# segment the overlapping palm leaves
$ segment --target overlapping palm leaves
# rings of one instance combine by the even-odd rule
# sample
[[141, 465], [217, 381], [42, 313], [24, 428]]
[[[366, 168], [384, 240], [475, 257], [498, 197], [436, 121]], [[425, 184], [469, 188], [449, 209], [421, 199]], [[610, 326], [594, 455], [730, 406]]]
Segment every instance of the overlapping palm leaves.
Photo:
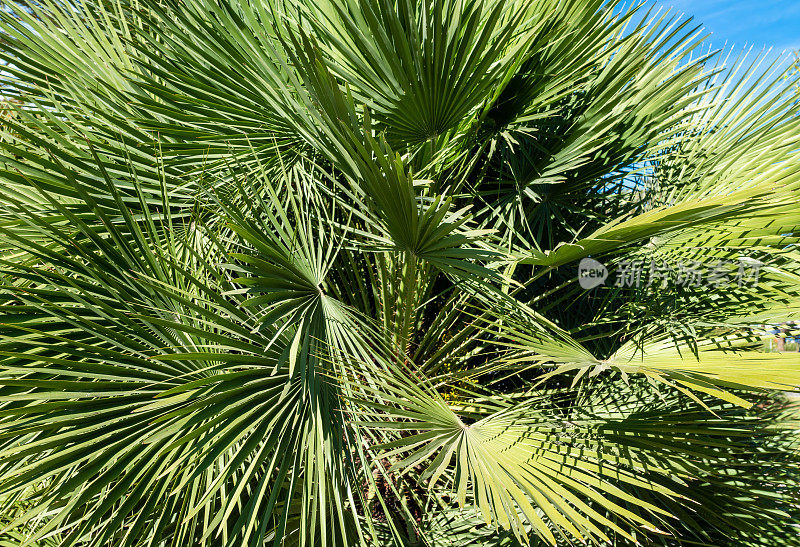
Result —
[[[605, 2], [356, 1], [292, 3], [227, 0], [17, 3], [2, 12], [3, 92], [14, 112], [5, 119], [1, 147], [2, 320], [0, 324], [0, 493], [10, 539], [68, 545], [298, 545], [665, 543], [796, 544], [797, 462], [789, 432], [791, 413], [773, 407], [772, 392], [800, 388], [800, 359], [756, 353], [753, 324], [791, 317], [798, 304], [798, 139], [797, 95], [769, 70], [745, 65], [722, 80], [694, 25], [640, 6], [633, 10]], [[760, 284], [709, 291], [698, 287], [612, 287], [581, 293], [574, 276], [576, 260], [602, 257], [612, 269], [626, 260], [756, 260], [764, 264]]]

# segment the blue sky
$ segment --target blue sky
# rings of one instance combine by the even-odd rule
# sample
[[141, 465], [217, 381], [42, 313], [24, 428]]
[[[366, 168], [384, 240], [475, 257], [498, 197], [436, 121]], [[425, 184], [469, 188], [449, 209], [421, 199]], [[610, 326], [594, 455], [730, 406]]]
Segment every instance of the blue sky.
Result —
[[773, 48], [779, 52], [785, 49], [800, 50], [800, 0], [661, 0], [661, 5], [674, 7], [678, 11], [695, 17], [695, 21], [702, 24], [712, 35], [709, 39], [714, 46], [721, 47], [727, 42], [728, 46], [736, 45], [737, 49], [747, 45], [759, 49], [765, 46]]

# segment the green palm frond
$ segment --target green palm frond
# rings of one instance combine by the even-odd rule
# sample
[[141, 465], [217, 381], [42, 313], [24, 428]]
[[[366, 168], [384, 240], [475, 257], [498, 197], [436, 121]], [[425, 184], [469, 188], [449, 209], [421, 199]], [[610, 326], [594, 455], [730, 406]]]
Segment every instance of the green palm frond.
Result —
[[[20, 1], [0, 11], [3, 110], [0, 155], [0, 545], [187, 545], [799, 545], [797, 412], [783, 394], [800, 391], [800, 354], [762, 352], [768, 324], [795, 320], [800, 302], [799, 193], [800, 93], [766, 57], [712, 52], [695, 22], [642, 4], [593, 1], [398, 0], [305, 2], [214, 0]], [[739, 284], [610, 283], [584, 291], [575, 270], [588, 257], [619, 276], [632, 264], [758, 265], [758, 277]]]

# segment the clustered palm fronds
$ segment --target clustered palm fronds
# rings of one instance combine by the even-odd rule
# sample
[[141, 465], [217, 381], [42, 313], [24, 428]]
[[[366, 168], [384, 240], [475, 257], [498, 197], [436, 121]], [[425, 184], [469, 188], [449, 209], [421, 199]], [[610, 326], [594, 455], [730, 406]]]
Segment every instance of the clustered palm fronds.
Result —
[[[800, 354], [759, 352], [767, 333], [753, 326], [796, 319], [800, 308], [800, 125], [798, 92], [765, 57], [726, 56], [710, 48], [691, 20], [611, 0], [16, 0], [0, 12], [0, 83], [5, 106], [0, 152], [0, 517], [4, 544], [100, 546], [385, 545], [800, 545], [796, 415], [778, 393], [800, 389]], [[577, 279], [581, 260], [608, 273], [607, 282], [586, 290]]]

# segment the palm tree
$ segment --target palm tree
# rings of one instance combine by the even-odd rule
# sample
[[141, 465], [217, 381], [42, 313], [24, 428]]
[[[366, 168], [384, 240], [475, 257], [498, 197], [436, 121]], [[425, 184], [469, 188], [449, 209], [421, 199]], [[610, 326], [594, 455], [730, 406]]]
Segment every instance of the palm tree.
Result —
[[[799, 95], [763, 57], [725, 55], [709, 48], [692, 20], [611, 0], [329, 0], [304, 2], [221, 0], [17, 1], [1, 12], [2, 94], [9, 106], [0, 141], [0, 367], [0, 496], [6, 544], [231, 546], [250, 545], [798, 545], [798, 462], [788, 430], [796, 426], [775, 393], [800, 389], [798, 355], [759, 352], [770, 335], [751, 326], [795, 319], [800, 301], [800, 161]], [[609, 277], [589, 290], [580, 285], [576, 269], [584, 258]]]

